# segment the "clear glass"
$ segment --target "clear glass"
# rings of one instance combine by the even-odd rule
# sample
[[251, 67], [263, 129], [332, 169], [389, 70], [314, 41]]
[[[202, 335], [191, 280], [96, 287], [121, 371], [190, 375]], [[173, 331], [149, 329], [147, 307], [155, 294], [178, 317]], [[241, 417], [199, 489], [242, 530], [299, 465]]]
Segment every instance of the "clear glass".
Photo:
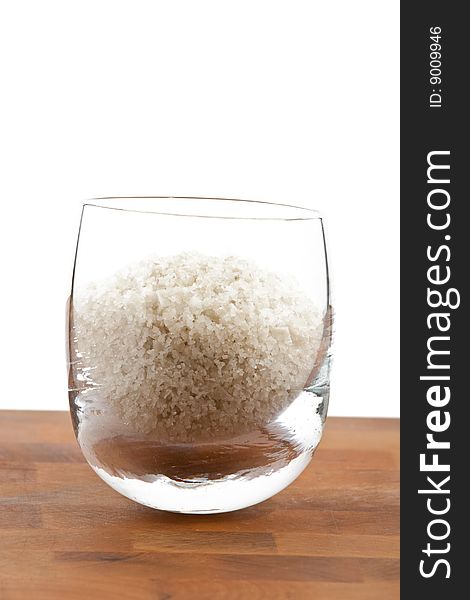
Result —
[[150, 197], [96, 199], [83, 205], [68, 312], [69, 401], [76, 436], [87, 462], [105, 482], [120, 493], [140, 503], [161, 510], [186, 513], [216, 513], [237, 510], [265, 500], [288, 486], [308, 465], [321, 438], [328, 405], [331, 329], [329, 280], [323, 222], [318, 212], [292, 206], [242, 200]]

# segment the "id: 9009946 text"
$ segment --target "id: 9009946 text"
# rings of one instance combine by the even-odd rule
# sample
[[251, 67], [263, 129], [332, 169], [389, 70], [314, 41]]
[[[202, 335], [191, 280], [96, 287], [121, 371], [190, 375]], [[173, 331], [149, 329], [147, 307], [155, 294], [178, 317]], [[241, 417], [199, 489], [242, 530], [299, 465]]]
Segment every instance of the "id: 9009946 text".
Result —
[[430, 28], [429, 63], [429, 82], [431, 86], [431, 92], [429, 96], [429, 108], [441, 108], [442, 104], [442, 62], [441, 27], [436, 26]]

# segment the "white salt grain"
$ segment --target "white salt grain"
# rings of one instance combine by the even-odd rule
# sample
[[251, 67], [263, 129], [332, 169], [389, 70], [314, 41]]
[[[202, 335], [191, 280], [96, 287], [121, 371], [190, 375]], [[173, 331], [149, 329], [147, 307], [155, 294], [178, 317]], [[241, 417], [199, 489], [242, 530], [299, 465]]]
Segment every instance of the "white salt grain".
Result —
[[77, 355], [81, 355], [81, 369], [92, 369], [86, 374], [92, 389], [97, 389], [102, 404], [136, 432], [156, 434], [182, 441], [246, 431], [268, 422], [287, 407], [304, 386], [315, 362], [322, 335], [322, 316], [307, 297], [293, 284], [245, 259], [232, 256], [224, 258], [185, 253], [176, 256], [152, 258], [133, 265], [101, 283], [89, 287], [74, 299], [74, 323]]

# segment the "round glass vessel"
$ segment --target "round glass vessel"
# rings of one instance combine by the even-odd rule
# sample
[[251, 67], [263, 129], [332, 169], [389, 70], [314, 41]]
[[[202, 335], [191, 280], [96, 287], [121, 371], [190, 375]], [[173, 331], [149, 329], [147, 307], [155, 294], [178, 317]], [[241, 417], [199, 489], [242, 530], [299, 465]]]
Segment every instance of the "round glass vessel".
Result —
[[186, 513], [216, 513], [236, 510], [261, 502], [287, 487], [307, 466], [320, 440], [328, 406], [331, 329], [328, 268], [322, 219], [316, 211], [291, 206], [244, 200], [140, 197], [95, 199], [83, 205], [68, 310], [68, 355], [70, 408], [77, 440], [88, 463], [107, 484], [128, 498], [157, 509]]

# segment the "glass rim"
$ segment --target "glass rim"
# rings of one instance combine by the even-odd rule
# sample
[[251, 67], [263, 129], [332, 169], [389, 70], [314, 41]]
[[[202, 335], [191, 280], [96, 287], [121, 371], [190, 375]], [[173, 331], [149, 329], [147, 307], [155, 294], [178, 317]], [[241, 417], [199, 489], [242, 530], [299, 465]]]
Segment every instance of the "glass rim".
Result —
[[[108, 210], [179, 217], [224, 219], [237, 220], [275, 221], [306, 221], [322, 219], [322, 215], [318, 210], [287, 204], [267, 201], [232, 198], [192, 196], [111, 196], [92, 198], [82, 202], [83, 209], [87, 207], [101, 208]], [[169, 209], [162, 209], [158, 206], [140, 206], [132, 205], [134, 201], [160, 201], [165, 202], [179, 201], [194, 202], [194, 206], [198, 207], [198, 201], [209, 201], [214, 203], [214, 207], [223, 205], [228, 206], [242, 206], [249, 209], [256, 209], [266, 211], [266, 215], [256, 216], [232, 215], [217, 214], [217, 210], [199, 210], [179, 212]], [[276, 212], [281, 213], [280, 215], [270, 214]]]

